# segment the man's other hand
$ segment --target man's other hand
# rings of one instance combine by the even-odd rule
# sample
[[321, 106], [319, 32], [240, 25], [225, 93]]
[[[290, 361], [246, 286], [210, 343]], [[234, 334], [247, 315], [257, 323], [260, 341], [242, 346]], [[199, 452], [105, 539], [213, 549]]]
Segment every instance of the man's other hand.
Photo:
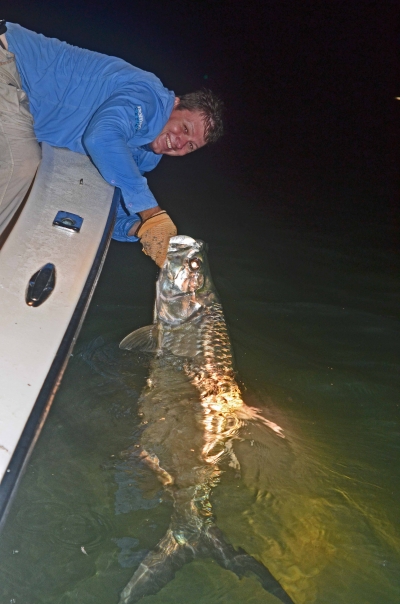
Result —
[[176, 227], [167, 213], [163, 210], [159, 210], [148, 218], [143, 217], [144, 212], [141, 214], [144, 219], [142, 223], [136, 231], [136, 235], [140, 240], [143, 247], [143, 252], [151, 257], [158, 266], [162, 267], [165, 261], [168, 249], [169, 239], [177, 234]]

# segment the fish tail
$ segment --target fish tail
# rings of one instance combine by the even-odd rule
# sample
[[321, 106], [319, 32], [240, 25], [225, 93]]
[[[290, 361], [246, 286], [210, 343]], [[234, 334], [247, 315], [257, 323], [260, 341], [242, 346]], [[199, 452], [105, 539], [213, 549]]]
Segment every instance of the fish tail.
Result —
[[214, 524], [204, 530], [204, 539], [206, 542], [210, 557], [216, 560], [220, 566], [235, 573], [240, 578], [249, 574], [255, 575], [260, 582], [263, 588], [269, 593], [273, 595], [284, 604], [295, 604], [279, 582], [266, 567], [240, 548], [237, 550], [230, 544], [226, 542], [220, 530]]
[[149, 553], [141, 563], [129, 582], [123, 590], [120, 597], [119, 604], [134, 604], [144, 596], [156, 594], [169, 582], [173, 579], [177, 571], [185, 564], [196, 558], [212, 558], [223, 568], [235, 573], [239, 578], [250, 574], [256, 577], [266, 591], [274, 596], [284, 604], [295, 604], [278, 581], [265, 566], [256, 560], [241, 549], [237, 550], [230, 544], [226, 542], [220, 530], [214, 525], [206, 524], [196, 538], [184, 543], [179, 543], [172, 530], [168, 530], [166, 534], [153, 551]]
[[188, 561], [188, 552], [178, 544], [170, 528], [166, 534], [153, 551], [149, 553], [141, 563], [132, 577], [121, 593], [120, 597], [119, 604], [133, 604], [144, 596], [156, 594], [175, 576], [176, 571]]

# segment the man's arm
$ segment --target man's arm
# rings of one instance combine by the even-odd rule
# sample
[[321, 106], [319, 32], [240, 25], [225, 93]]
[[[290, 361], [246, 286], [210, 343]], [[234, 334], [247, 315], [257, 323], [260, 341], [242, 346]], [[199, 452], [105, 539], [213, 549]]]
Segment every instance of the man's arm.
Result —
[[[94, 114], [88, 125], [82, 138], [82, 142], [87, 152], [105, 180], [111, 184], [120, 188], [126, 205], [130, 213], [137, 213], [159, 206], [148, 186], [147, 181], [142, 175], [133, 158], [132, 153], [128, 145], [128, 141], [135, 138], [135, 133], [132, 107], [127, 102], [125, 94], [115, 94], [102, 104]], [[138, 136], [138, 145], [142, 144]]]
[[132, 117], [132, 105], [127, 103], [125, 95], [116, 94], [111, 97], [96, 111], [85, 132], [82, 141], [85, 148], [105, 180], [111, 184], [120, 188], [126, 205], [130, 214], [141, 216], [141, 222], [133, 220], [135, 216], [130, 217], [119, 212], [114, 233], [119, 241], [135, 241], [138, 236], [143, 246], [143, 251], [148, 255], [160, 266], [164, 263], [170, 237], [176, 234], [176, 228], [166, 212], [159, 207], [147, 184], [146, 180], [141, 174], [132, 156], [128, 141], [135, 137], [134, 121]]

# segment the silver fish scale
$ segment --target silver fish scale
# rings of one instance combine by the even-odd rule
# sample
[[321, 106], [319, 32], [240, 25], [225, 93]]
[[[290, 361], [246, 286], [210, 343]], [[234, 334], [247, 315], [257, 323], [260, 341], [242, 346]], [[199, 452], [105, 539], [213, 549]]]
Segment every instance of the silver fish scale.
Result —
[[243, 402], [239, 388], [234, 378], [231, 347], [222, 308], [218, 302], [204, 309], [200, 331], [201, 361], [194, 359], [185, 365], [186, 372], [192, 383], [199, 391], [203, 413], [204, 439], [203, 455], [206, 462], [214, 463], [222, 457], [227, 451], [224, 443], [235, 436], [243, 423], [236, 412], [243, 407]]
[[203, 315], [200, 333], [200, 343], [205, 362], [210, 364], [214, 367], [217, 374], [230, 374], [233, 379], [232, 353], [229, 338], [221, 304], [216, 303], [211, 306], [207, 307]]

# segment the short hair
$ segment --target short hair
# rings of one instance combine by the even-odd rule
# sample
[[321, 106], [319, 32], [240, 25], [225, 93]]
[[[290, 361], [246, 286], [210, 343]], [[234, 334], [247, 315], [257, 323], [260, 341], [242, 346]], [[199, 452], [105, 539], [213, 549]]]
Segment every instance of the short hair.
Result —
[[179, 104], [176, 107], [177, 110], [199, 111], [203, 117], [204, 121], [204, 138], [206, 143], [214, 143], [223, 135], [223, 126], [222, 117], [224, 109], [224, 105], [221, 99], [216, 96], [211, 90], [204, 88], [200, 90], [180, 96]]

